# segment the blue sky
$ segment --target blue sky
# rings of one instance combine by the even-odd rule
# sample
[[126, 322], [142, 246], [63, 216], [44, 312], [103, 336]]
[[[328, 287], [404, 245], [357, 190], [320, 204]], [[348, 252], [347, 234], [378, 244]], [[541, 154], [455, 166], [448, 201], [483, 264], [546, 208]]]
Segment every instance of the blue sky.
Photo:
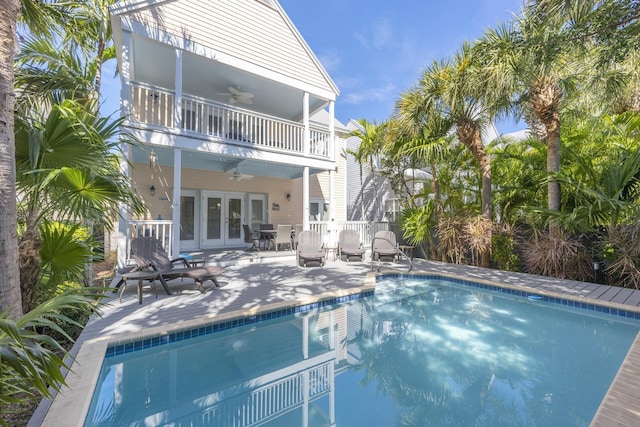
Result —
[[[433, 62], [449, 57], [458, 50], [464, 41], [472, 42], [482, 36], [486, 29], [495, 27], [498, 23], [508, 21], [521, 9], [522, 0], [399, 0], [388, 2], [372, 2], [368, 0], [279, 0], [282, 6], [339, 88], [340, 94], [335, 107], [335, 115], [344, 125], [351, 119], [365, 118], [369, 121], [380, 122], [390, 117], [394, 104], [401, 92], [413, 86], [424, 69]], [[497, 124], [498, 132], [505, 133], [521, 129], [525, 126], [508, 121]]]
[[[424, 69], [433, 62], [449, 57], [466, 41], [474, 41], [488, 29], [508, 20], [522, 7], [522, 0], [397, 0], [393, 2], [372, 2], [368, 0], [279, 0], [282, 6], [339, 88], [341, 93], [335, 104], [335, 115], [344, 125], [351, 119], [365, 119], [379, 123], [390, 117], [394, 104], [401, 92], [413, 86]], [[111, 79], [116, 62], [112, 61], [104, 70], [103, 94], [108, 94], [102, 113], [107, 114], [118, 110], [119, 81]], [[522, 124], [507, 121], [496, 125], [499, 133], [507, 133], [524, 128]]]

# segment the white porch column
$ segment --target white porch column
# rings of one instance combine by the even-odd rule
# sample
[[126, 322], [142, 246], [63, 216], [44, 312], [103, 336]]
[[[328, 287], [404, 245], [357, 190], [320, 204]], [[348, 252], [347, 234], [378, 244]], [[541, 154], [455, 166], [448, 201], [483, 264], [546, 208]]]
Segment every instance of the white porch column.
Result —
[[177, 257], [180, 252], [180, 204], [181, 182], [181, 154], [182, 152], [180, 148], [174, 148], [174, 176], [173, 180], [172, 213], [172, 257]]
[[310, 131], [309, 108], [309, 93], [305, 92], [303, 96], [303, 124], [304, 128], [303, 137], [303, 151], [305, 156], [310, 156]]
[[334, 102], [330, 100], [329, 107], [329, 134], [330, 132], [329, 141], [329, 157], [333, 160], [335, 167], [329, 171], [329, 216], [330, 220], [329, 227], [329, 244], [333, 246], [336, 245], [338, 238], [337, 226], [335, 221], [336, 211], [335, 182], [335, 173], [337, 169], [336, 151], [334, 111], [335, 107]]
[[[119, 209], [120, 217], [118, 221], [117, 246], [117, 271], [121, 271], [127, 264], [128, 252], [127, 241], [128, 231], [128, 222], [131, 218], [128, 208], [123, 203], [119, 203]], [[123, 153], [123, 157], [120, 161], [120, 172], [125, 176], [130, 177], [131, 173], [130, 166], [130, 160], [132, 157], [131, 146], [127, 144], [128, 145], [122, 147]]]
[[[122, 63], [120, 71], [121, 78], [120, 105], [121, 114], [129, 119], [131, 107], [130, 102], [130, 69], [131, 65], [130, 61], [131, 41], [131, 37], [128, 31], [123, 31], [122, 58]], [[129, 211], [125, 205], [121, 203], [119, 206], [120, 217], [118, 221], [117, 238], [117, 269], [119, 271], [126, 266], [127, 256], [127, 233], [128, 221], [130, 217]], [[120, 172], [127, 177], [131, 177], [130, 160], [132, 158], [131, 145], [122, 146], [123, 156], [120, 162]]]
[[337, 149], [335, 135], [335, 102], [330, 100], [329, 105], [329, 131], [330, 135], [328, 144], [329, 144], [328, 150], [329, 158], [335, 162], [337, 162]]
[[182, 122], [182, 50], [176, 48], [175, 52], [176, 56], [175, 71], [175, 87], [174, 110], [173, 114], [174, 120], [174, 125], [173, 123], [175, 129], [180, 129]]
[[302, 197], [303, 209], [302, 208], [303, 216], [303, 230], [309, 230], [310, 226], [309, 215], [309, 167], [305, 166], [303, 169], [303, 193]]

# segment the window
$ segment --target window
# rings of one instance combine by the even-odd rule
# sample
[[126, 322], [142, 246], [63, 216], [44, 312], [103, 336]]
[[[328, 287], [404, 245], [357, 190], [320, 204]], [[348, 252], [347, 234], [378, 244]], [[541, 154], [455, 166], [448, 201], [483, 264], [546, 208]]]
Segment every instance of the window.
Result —
[[398, 199], [387, 199], [385, 202], [385, 209], [384, 214], [385, 220], [391, 222], [395, 222], [400, 212], [400, 208]]
[[309, 207], [309, 221], [329, 221], [329, 203], [327, 203], [322, 199], [311, 199]]

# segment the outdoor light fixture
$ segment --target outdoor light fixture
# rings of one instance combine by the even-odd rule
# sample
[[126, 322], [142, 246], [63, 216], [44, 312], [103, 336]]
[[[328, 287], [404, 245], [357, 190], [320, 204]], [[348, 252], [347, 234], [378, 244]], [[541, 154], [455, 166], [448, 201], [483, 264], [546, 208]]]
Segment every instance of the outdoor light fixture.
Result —
[[291, 196], [290, 193], [287, 193], [285, 197], [286, 197], [287, 201], [290, 201], [291, 200]]
[[155, 195], [156, 191], [156, 189], [154, 185], [151, 185], [149, 189], [150, 195], [153, 196]]

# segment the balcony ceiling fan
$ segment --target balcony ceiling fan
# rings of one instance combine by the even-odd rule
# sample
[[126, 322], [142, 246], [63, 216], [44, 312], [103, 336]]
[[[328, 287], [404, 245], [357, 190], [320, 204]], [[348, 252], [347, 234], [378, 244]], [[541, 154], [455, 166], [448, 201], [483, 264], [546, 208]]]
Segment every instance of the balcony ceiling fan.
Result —
[[229, 92], [225, 93], [219, 93], [222, 95], [230, 96], [229, 101], [232, 104], [239, 102], [249, 105], [253, 105], [253, 100], [254, 94], [249, 92], [245, 92], [241, 91], [237, 88], [230, 86], [228, 88]]
[[242, 180], [248, 180], [253, 178], [255, 176], [251, 175], [245, 174], [240, 173], [238, 168], [237, 166], [229, 178], [231, 180], [237, 181]]

